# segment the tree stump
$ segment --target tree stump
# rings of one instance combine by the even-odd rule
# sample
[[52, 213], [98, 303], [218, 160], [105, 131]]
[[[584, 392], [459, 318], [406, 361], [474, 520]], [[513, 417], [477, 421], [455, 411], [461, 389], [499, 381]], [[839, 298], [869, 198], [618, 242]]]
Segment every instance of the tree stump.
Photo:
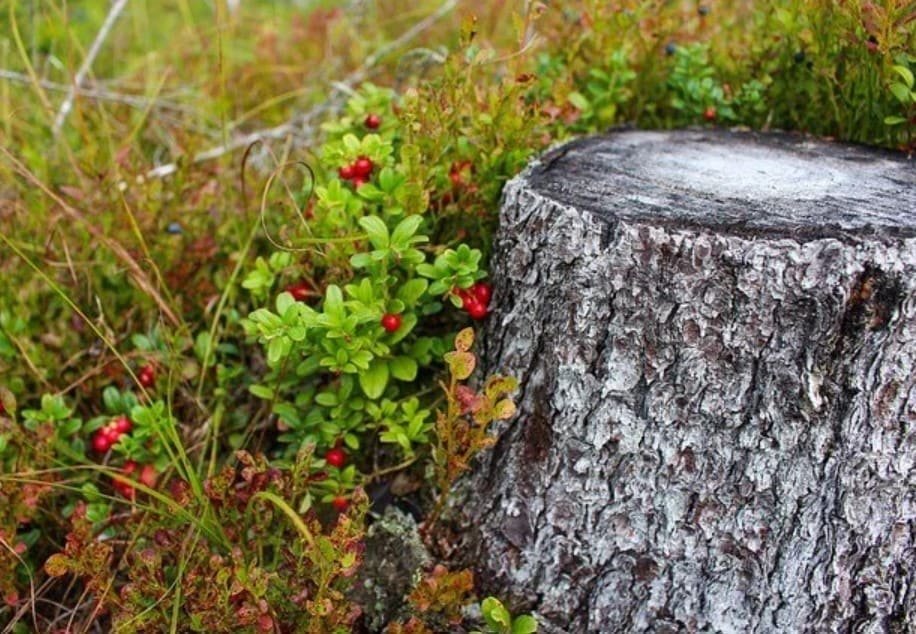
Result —
[[894, 154], [782, 135], [705, 131], [656, 132], [630, 131], [575, 141], [550, 152], [506, 186], [493, 262], [497, 308], [487, 324], [484, 353], [489, 368], [520, 379], [517, 419], [501, 427], [498, 443], [471, 474], [463, 507], [470, 521], [478, 578], [539, 616], [544, 632], [866, 632], [916, 630], [916, 172], [912, 163]]

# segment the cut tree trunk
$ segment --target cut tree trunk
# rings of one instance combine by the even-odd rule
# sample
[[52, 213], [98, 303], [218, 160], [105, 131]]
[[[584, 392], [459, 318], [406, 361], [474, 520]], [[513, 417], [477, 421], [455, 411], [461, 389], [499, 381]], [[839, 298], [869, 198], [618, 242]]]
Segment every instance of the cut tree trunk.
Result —
[[469, 478], [463, 504], [472, 528], [473, 554], [484, 587], [536, 612], [544, 632], [753, 632], [916, 631], [916, 168], [898, 155], [801, 138], [720, 131], [628, 132], [575, 141], [549, 153], [506, 187], [493, 263], [497, 306], [487, 325], [483, 352], [489, 371], [511, 374], [520, 379], [519, 412]]

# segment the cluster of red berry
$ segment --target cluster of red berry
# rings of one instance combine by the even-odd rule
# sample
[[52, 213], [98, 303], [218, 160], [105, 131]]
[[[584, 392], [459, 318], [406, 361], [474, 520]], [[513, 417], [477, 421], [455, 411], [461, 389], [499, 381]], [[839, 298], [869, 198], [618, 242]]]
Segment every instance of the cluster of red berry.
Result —
[[[347, 457], [347, 453], [338, 445], [328, 450], [325, 454], [325, 460], [328, 465], [341, 469], [346, 465]], [[331, 502], [333, 508], [340, 513], [345, 512], [349, 506], [349, 501], [344, 495], [337, 495]]]
[[351, 181], [354, 187], [359, 187], [368, 182], [370, 176], [375, 166], [371, 159], [365, 156], [361, 156], [349, 165], [345, 165], [339, 168], [338, 174], [341, 179]]
[[119, 441], [121, 436], [130, 432], [133, 426], [131, 421], [126, 416], [119, 416], [114, 419], [104, 426], [96, 431], [91, 440], [92, 448], [99, 453], [105, 453], [114, 445]]
[[476, 320], [484, 319], [489, 314], [489, 304], [492, 294], [492, 285], [486, 282], [479, 281], [468, 289], [455, 288], [453, 291], [462, 301], [462, 309], [466, 311], [470, 317]]
[[[148, 488], [152, 488], [155, 486], [157, 477], [156, 469], [152, 464], [140, 465], [134, 461], [129, 460], [124, 464], [123, 473], [127, 476], [131, 476], [137, 472], [136, 480]], [[115, 479], [113, 488], [125, 498], [132, 499], [135, 497], [135, 491], [133, 486], [125, 480]]]

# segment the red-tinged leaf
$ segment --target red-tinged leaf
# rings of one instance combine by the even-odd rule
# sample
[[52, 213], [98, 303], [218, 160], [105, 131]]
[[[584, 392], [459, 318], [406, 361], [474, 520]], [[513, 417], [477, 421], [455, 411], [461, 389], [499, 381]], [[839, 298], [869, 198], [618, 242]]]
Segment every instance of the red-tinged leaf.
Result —
[[473, 345], [475, 337], [473, 328], [465, 328], [457, 334], [455, 341], [455, 350], [462, 352], [466, 352], [470, 350]]
[[46, 560], [44, 567], [47, 574], [53, 577], [59, 577], [68, 574], [71, 570], [71, 559], [60, 553], [52, 555]]
[[467, 379], [473, 372], [476, 366], [476, 358], [472, 353], [461, 351], [445, 353], [444, 358], [449, 367], [451, 374], [459, 381]]
[[493, 408], [493, 417], [498, 420], [507, 420], [516, 414], [516, 407], [513, 401], [509, 399], [503, 399], [495, 404]]

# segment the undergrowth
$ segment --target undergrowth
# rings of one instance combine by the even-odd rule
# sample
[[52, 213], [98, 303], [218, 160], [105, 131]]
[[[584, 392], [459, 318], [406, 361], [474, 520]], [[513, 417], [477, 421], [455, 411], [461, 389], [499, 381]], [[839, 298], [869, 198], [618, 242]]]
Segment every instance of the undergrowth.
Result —
[[[669, 2], [462, 3], [401, 41], [402, 35], [441, 6], [430, 2], [319, 3], [307, 12], [294, 3], [242, 2], [235, 13], [226, 4], [130, 2], [92, 64], [87, 88], [56, 133], [59, 106], [105, 17], [106, 3], [6, 0], [0, 12], [0, 175], [0, 619], [9, 631], [348, 631], [361, 627], [361, 609], [348, 594], [364, 556], [364, 533], [386, 502], [372, 492], [397, 478], [402, 491], [395, 503], [416, 513], [431, 546], [437, 526], [452, 514], [447, 493], [479, 452], [493, 444], [493, 424], [514, 424], [513, 378], [476, 374], [472, 332], [498, 305], [486, 272], [502, 187], [534, 154], [565, 138], [625, 124], [651, 128], [720, 126], [791, 130], [910, 152], [916, 150], [916, 9], [905, 1]], [[521, 634], [537, 627], [490, 597], [477, 604], [471, 570], [448, 570], [443, 562], [418, 574], [404, 603], [410, 615], [389, 623], [390, 632], [440, 631], [446, 627]], [[198, 153], [291, 120], [295, 124], [257, 142], [195, 158]]]

